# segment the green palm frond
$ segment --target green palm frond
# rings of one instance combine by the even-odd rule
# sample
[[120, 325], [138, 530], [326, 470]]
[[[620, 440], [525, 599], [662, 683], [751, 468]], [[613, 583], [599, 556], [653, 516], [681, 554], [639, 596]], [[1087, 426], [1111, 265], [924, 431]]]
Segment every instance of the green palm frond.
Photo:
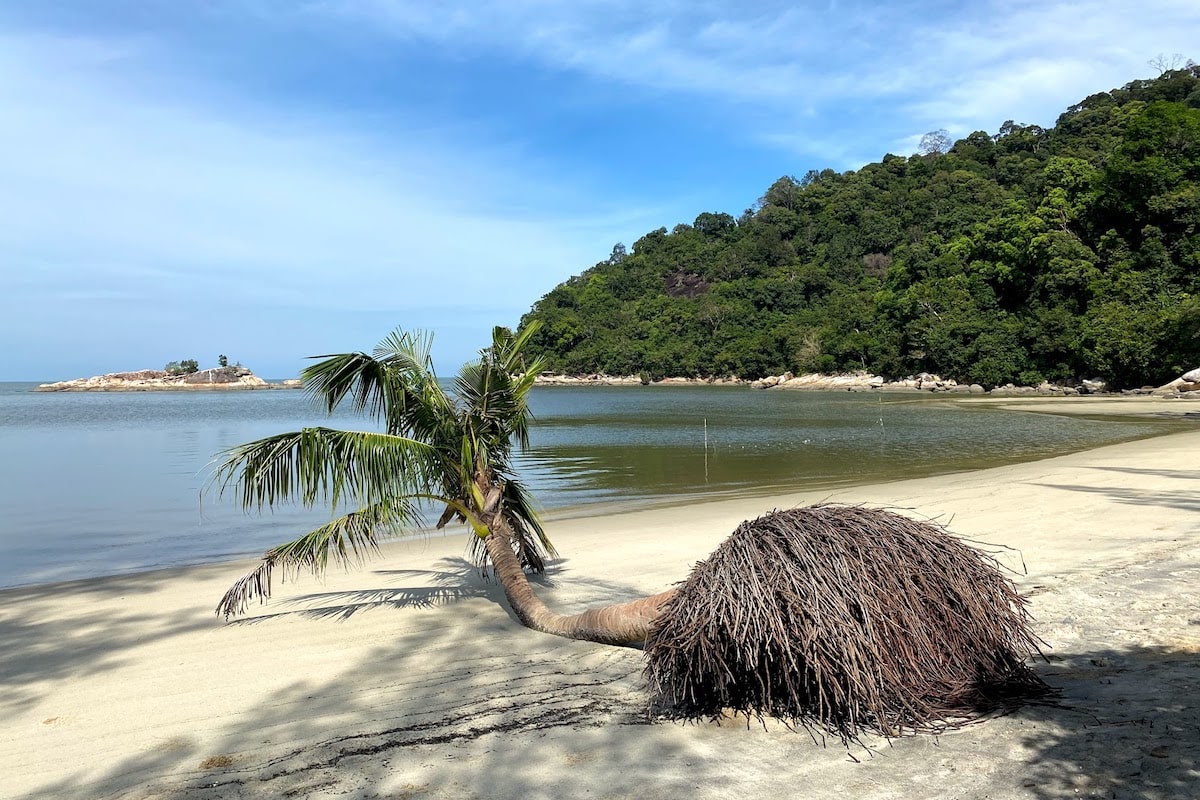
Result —
[[536, 374], [513, 376], [499, 364], [485, 360], [463, 366], [455, 382], [455, 391], [466, 411], [466, 422], [477, 439], [488, 442], [490, 451], [508, 454], [514, 444], [521, 448], [529, 447], [528, 432], [532, 416], [527, 403], [527, 395]]
[[349, 396], [356, 411], [364, 412], [377, 419], [384, 417], [389, 404], [396, 400], [395, 382], [387, 365], [364, 353], [343, 354], [313, 357], [323, 360], [304, 369], [301, 375], [310, 398], [330, 414]]
[[527, 397], [538, 376], [545, 368], [546, 361], [542, 358], [526, 359], [523, 350], [530, 339], [541, 327], [540, 321], [533, 321], [515, 336], [505, 328], [496, 328], [493, 332], [493, 351], [506, 379], [505, 387], [510, 403], [511, 436], [522, 449], [529, 446], [528, 431], [532, 415], [528, 408]]
[[468, 409], [471, 414], [485, 417], [489, 414], [492, 397], [490, 393], [494, 369], [484, 361], [465, 364], [459, 371], [454, 382], [455, 394], [463, 408]]
[[536, 536], [541, 546], [549, 556], [557, 556], [555, 549], [547, 537], [541, 523], [540, 514], [533, 498], [523, 484], [514, 479], [507, 479], [504, 484], [504, 503], [509, 515], [521, 521], [523, 525], [532, 531]]
[[309, 396], [330, 414], [349, 397], [355, 410], [383, 422], [390, 433], [418, 436], [424, 439], [454, 415], [454, 405], [438, 383], [430, 356], [431, 336], [421, 333], [396, 330], [375, 348], [374, 356], [358, 353], [318, 356], [321, 360], [305, 369], [302, 374]]
[[307, 507], [327, 500], [335, 510], [345, 501], [370, 504], [387, 499], [423, 494], [440, 494], [440, 477], [444, 468], [441, 455], [427, 443], [383, 433], [339, 430], [321, 427], [314, 427], [267, 437], [224, 451], [225, 458], [215, 468], [211, 480], [221, 495], [235, 488], [244, 509], [261, 509], [288, 502], [298, 502]]
[[265, 601], [270, 595], [273, 573], [279, 567], [285, 579], [307, 568], [317, 575], [323, 572], [331, 559], [344, 566], [357, 565], [377, 551], [380, 539], [399, 534], [421, 514], [414, 502], [389, 499], [335, 519], [295, 540], [269, 550], [257, 567], [237, 581], [224, 595], [216, 610], [226, 618], [243, 613], [251, 600]]
[[393, 535], [421, 522], [415, 503], [437, 501], [447, 508], [437, 525], [456, 519], [469, 523], [478, 546], [498, 523], [507, 527], [522, 565], [541, 572], [546, 555], [554, 555], [527, 490], [510, 477], [513, 446], [527, 447], [531, 413], [526, 400], [542, 362], [525, 359], [521, 351], [536, 328], [532, 326], [517, 334], [497, 327], [491, 345], [458, 373], [453, 397], [438, 383], [430, 357], [431, 336], [395, 330], [369, 355], [363, 352], [322, 356], [302, 373], [308, 394], [328, 413], [349, 400], [354, 410], [383, 423], [383, 432], [343, 431], [319, 426], [271, 436], [224, 451], [210, 478], [210, 486], [235, 494], [245, 510], [260, 510], [288, 502], [358, 509], [266, 553], [261, 564], [232, 587], [217, 610], [227, 616], [241, 612], [250, 599], [269, 597], [274, 568], [283, 567], [285, 576], [304, 567], [320, 573], [331, 558], [347, 564], [373, 552], [378, 536]]
[[536, 538], [538, 548], [549, 557], [557, 557], [557, 552], [547, 536], [541, 523], [540, 515], [533, 498], [523, 484], [514, 479], [508, 479], [504, 485], [504, 503], [510, 517], [520, 521], [523, 527]]
[[535, 376], [542, 371], [544, 359], [540, 358], [527, 360], [523, 351], [529, 341], [542, 327], [541, 321], [533, 320], [523, 329], [515, 334], [509, 329], [498, 326], [493, 329], [493, 339], [492, 350], [502, 368], [509, 374], [530, 373]]
[[432, 335], [422, 331], [414, 331], [410, 332], [396, 329], [377, 345], [373, 350], [375, 358], [405, 372], [432, 372], [431, 350], [432, 346]]

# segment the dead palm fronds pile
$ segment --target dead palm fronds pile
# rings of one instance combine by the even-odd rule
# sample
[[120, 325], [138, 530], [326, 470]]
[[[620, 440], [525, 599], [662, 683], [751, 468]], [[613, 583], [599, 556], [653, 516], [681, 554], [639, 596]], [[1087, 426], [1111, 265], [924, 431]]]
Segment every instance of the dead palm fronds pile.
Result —
[[970, 718], [1050, 691], [1024, 662], [1039, 650], [1020, 596], [994, 559], [948, 534], [942, 527], [882, 510], [850, 506], [820, 505], [774, 512], [743, 524], [704, 562], [699, 563], [656, 622], [646, 646], [648, 680], [667, 714], [683, 718], [712, 718], [729, 711], [828, 729], [847, 741], [869, 728], [890, 736], [908, 732], [945, 730]]

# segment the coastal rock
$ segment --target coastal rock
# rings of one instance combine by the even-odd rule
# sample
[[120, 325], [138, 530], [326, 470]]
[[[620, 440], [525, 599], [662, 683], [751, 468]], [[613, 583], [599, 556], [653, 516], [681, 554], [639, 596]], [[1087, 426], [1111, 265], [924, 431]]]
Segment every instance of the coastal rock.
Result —
[[794, 377], [791, 373], [785, 373], [780, 379], [777, 385], [781, 389], [862, 391], [877, 387], [872, 386], [872, 381], [878, 377], [867, 373], [856, 373], [837, 375], [828, 375], [817, 373], [810, 373]]
[[[1058, 397], [1108, 393], [1108, 385], [1101, 379], [1084, 380], [1077, 385], [1056, 384], [1044, 381], [1036, 386], [1019, 386], [1009, 383], [989, 390], [977, 383], [960, 384], [955, 379], [929, 373], [921, 373], [897, 379], [891, 379], [866, 372], [837, 374], [808, 373], [797, 376], [790, 372], [751, 381], [746, 381], [733, 376], [718, 378], [692, 378], [674, 377], [652, 381], [656, 385], [727, 384], [745, 384], [754, 389], [771, 389], [860, 392], [865, 391], [950, 393], [958, 395], [1031, 396]], [[602, 373], [577, 376], [546, 373], [538, 377], [537, 382], [544, 385], [643, 385], [649, 382], [647, 378], [636, 376], [612, 376]], [[1172, 396], [1200, 390], [1200, 382], [1185, 381], [1188, 376], [1200, 377], [1200, 370], [1193, 370], [1168, 385], [1125, 391], [1130, 394]]]
[[144, 381], [168, 378], [170, 374], [163, 370], [140, 370], [138, 371], [124, 372], [90, 378], [89, 381], [102, 381], [106, 379], [113, 380], [136, 381]]
[[1200, 391], [1200, 368], [1185, 372], [1179, 377], [1159, 387], [1144, 387], [1141, 393], [1148, 393], [1158, 397], [1178, 397], [1193, 392]]
[[1150, 393], [1155, 396], [1177, 396], [1191, 392], [1200, 391], [1200, 369], [1185, 373], [1180, 377], [1162, 386], [1153, 389]]
[[884, 383], [880, 388], [891, 391], [910, 389], [915, 391], [934, 392], [950, 392], [963, 393], [971, 391], [969, 386], [960, 389], [957, 380], [944, 378], [938, 375], [923, 372], [916, 375], [910, 376], [890, 382]]
[[999, 396], [1025, 396], [1037, 394], [1037, 389], [1029, 386], [1016, 386], [1012, 383], [1008, 383], [1003, 386], [999, 386], [992, 389], [988, 394]]
[[1200, 367], [1184, 373], [1178, 380], [1176, 388], [1181, 394], [1192, 392], [1200, 392]]
[[[53, 383], [41, 384], [34, 390], [42, 392], [113, 391], [153, 391], [231, 389], [293, 388], [290, 382], [277, 385], [270, 384], [245, 367], [233, 366], [213, 368], [188, 374], [174, 374], [161, 370], [142, 370], [114, 373]], [[296, 381], [294, 386], [299, 387], [300, 382]]]
[[760, 389], [776, 388], [794, 390], [839, 391], [873, 391], [896, 392], [914, 391], [935, 392], [952, 392], [958, 394], [985, 394], [985, 388], [978, 384], [959, 384], [956, 380], [926, 373], [893, 380], [866, 372], [831, 375], [816, 372], [793, 377], [790, 372], [779, 376], [770, 376], [750, 383], [751, 388]]
[[261, 387], [267, 385], [266, 381], [253, 374], [250, 370], [243, 367], [221, 367], [212, 369], [203, 370], [184, 376], [183, 383], [194, 386], [207, 385], [228, 385], [239, 384], [250, 387]]
[[639, 385], [643, 383], [640, 377], [636, 375], [624, 376], [612, 376], [602, 373], [591, 374], [584, 376], [577, 376], [548, 373], [544, 373], [536, 377], [536, 383], [540, 385], [570, 385], [574, 386], [581, 385], [601, 386], [616, 385]]
[[713, 377], [669, 377], [652, 381], [639, 375], [621, 376], [612, 376], [602, 373], [591, 374], [585, 376], [567, 375], [555, 373], [542, 373], [536, 377], [535, 381], [538, 385], [595, 386], [606, 386], [645, 385], [651, 383], [655, 385], [738, 385], [747, 382], [735, 376]]
[[1065, 388], [1054, 384], [1044, 381], [1035, 388], [1035, 392], [1040, 395], [1047, 396], [1061, 396], [1065, 394]]
[[735, 376], [715, 377], [710, 376], [701, 378], [695, 377], [679, 377], [665, 378], [660, 380], [654, 381], [655, 385], [737, 385], [747, 382]]

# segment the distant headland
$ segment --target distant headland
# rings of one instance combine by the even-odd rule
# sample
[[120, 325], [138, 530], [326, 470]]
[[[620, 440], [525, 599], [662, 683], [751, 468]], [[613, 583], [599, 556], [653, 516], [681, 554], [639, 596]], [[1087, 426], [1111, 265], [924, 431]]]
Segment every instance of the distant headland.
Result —
[[191, 371], [149, 369], [108, 374], [39, 385], [33, 390], [39, 392], [80, 392], [85, 391], [108, 392], [232, 390], [277, 389], [302, 388], [302, 381], [295, 379], [270, 384], [245, 367], [238, 365]]

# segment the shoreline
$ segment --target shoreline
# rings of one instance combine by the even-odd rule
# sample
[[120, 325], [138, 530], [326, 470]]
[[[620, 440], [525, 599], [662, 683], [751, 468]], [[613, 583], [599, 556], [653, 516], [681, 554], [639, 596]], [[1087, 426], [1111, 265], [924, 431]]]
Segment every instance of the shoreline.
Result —
[[462, 559], [466, 534], [392, 542], [365, 569], [285, 582], [270, 603], [227, 625], [211, 613], [222, 592], [253, 561], [227, 562], [3, 590], [0, 631], [9, 647], [0, 665], [0, 707], [7, 723], [0, 735], [0, 764], [13, 798], [225, 798], [361, 796], [456, 797], [577, 796], [590, 789], [608, 797], [727, 797], [731, 794], [786, 793], [802, 782], [818, 793], [880, 798], [1120, 796], [1189, 797], [1200, 787], [1200, 712], [1191, 700], [1200, 677], [1200, 501], [1196, 492], [1200, 430], [1188, 430], [1030, 462], [822, 492], [739, 498], [552, 520], [548, 530], [563, 556], [537, 585], [550, 606], [565, 612], [657, 591], [679, 580], [741, 521], [778, 507], [823, 500], [883, 506], [945, 522], [963, 538], [992, 543], [1002, 564], [1014, 569], [1050, 658], [1035, 669], [1064, 693], [1063, 707], [1032, 707], [939, 737], [865, 740], [873, 752], [843, 749], [780, 726], [647, 724], [639, 651], [552, 638], [521, 628], [502, 604], [500, 592]]
[[302, 386], [280, 383], [267, 383], [263, 385], [218, 384], [204, 385], [193, 385], [177, 384], [154, 386], [128, 386], [53, 388], [35, 388], [29, 391], [40, 393], [131, 393], [170, 392], [247, 391], [292, 390], [304, 388]]
[[304, 388], [300, 379], [287, 379], [277, 383], [270, 383], [256, 375], [249, 369], [240, 365], [235, 365], [188, 372], [148, 369], [105, 374], [62, 381], [38, 384], [32, 391], [42, 393], [73, 392], [131, 392], [296, 389]]
[[[1133, 439], [1035, 459], [975, 468], [955, 469], [914, 477], [902, 477], [892, 480], [810, 485], [799, 488], [772, 486], [759, 489], [738, 488], [673, 497], [659, 496], [621, 500], [608, 500], [542, 510], [542, 520], [548, 526], [564, 526], [580, 522], [591, 524], [612, 516], [621, 517], [668, 512], [673, 509], [738, 506], [747, 508], [747, 514], [754, 515], [749, 506], [791, 497], [800, 498], [794, 504], [830, 501], [873, 504], [860, 496], [898, 484], [949, 480], [957, 476], [967, 476], [1035, 465], [1103, 450], [1200, 433], [1199, 427], [1194, 431], [1185, 429], [1160, 431]], [[1146, 398], [1073, 398], [1074, 406], [1065, 406], [1063, 397], [1047, 403], [1045, 398], [1025, 398], [1025, 402], [1013, 402], [1013, 398], [954, 398], [941, 398], [956, 403], [993, 405], [999, 408], [1029, 413], [1074, 415], [1116, 419], [1150, 417], [1179, 419], [1200, 417], [1200, 409], [1153, 408], [1146, 405]], [[91, 576], [0, 586], [0, 600], [9, 593], [77, 588], [104, 581], [167, 577], [194, 570], [248, 568], [261, 560], [259, 552], [205, 561], [157, 566]], [[464, 527], [448, 526], [441, 530], [427, 528], [408, 536], [383, 541], [379, 547], [384, 555], [392, 548], [409, 549], [413, 544], [442, 542], [453, 539], [470, 540]], [[376, 559], [364, 563], [368, 571]]]
[[643, 375], [614, 376], [604, 373], [578, 374], [541, 373], [535, 380], [535, 385], [555, 387], [568, 386], [608, 387], [615, 386], [719, 386], [746, 387], [757, 390], [821, 392], [851, 392], [885, 394], [934, 394], [960, 397], [1031, 398], [1096, 397], [1110, 399], [1126, 397], [1158, 397], [1200, 400], [1200, 385], [1195, 379], [1200, 370], [1193, 371], [1162, 386], [1112, 391], [1103, 380], [1085, 380], [1077, 384], [1054, 384], [1044, 382], [1036, 386], [1007, 384], [986, 389], [978, 384], [964, 384], [952, 379], [926, 373], [895, 379], [869, 373], [810, 373], [795, 375], [791, 372], [752, 380], [734, 376], [680, 377], [653, 378]]
[[[743, 500], [760, 500], [797, 492], [819, 498], [865, 486], [882, 485], [878, 479], [860, 476], [856, 479], [831, 479], [821, 483], [807, 483], [799, 488], [782, 485], [744, 486], [673, 495], [659, 495], [622, 499], [608, 499], [542, 509], [543, 522], [554, 524], [602, 516]], [[926, 393], [902, 402], [940, 402], [963, 406], [982, 405], [1004, 410], [1118, 420], [1146, 418], [1187, 420], [1200, 417], [1200, 408], [1178, 403], [1172, 398], [1119, 396], [1035, 397], [967, 397], [959, 395], [930, 396]], [[63, 585], [218, 565], [257, 562], [262, 550], [249, 550], [241, 554], [226, 554], [209, 559], [149, 566], [134, 566], [115, 571], [74, 577], [36, 578], [27, 582], [0, 586], [0, 593], [14, 590]], [[897, 477], [884, 483], [917, 478], [936, 478], [1035, 461], [1010, 461], [963, 468], [949, 468], [920, 475]], [[440, 539], [456, 534], [449, 530], [437, 531], [432, 528], [401, 540], [384, 541], [384, 548], [398, 541], [415, 541], [427, 538]], [[1182, 431], [1158, 430], [1125, 441], [1130, 442], [1169, 436]], [[1088, 451], [1084, 449], [1064, 452], [1038, 460]]]

